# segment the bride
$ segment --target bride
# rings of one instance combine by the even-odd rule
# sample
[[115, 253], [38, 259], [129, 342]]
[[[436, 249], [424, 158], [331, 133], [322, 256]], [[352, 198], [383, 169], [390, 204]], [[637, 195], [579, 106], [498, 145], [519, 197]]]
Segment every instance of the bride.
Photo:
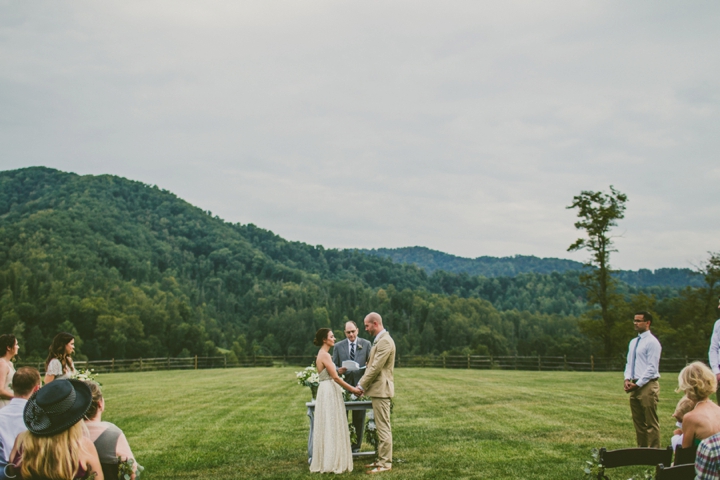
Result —
[[335, 344], [335, 338], [331, 329], [322, 328], [317, 331], [314, 341], [315, 345], [321, 347], [318, 353], [316, 364], [319, 376], [319, 380], [314, 418], [313, 441], [313, 453], [310, 468], [310, 472], [331, 472], [336, 474], [353, 471], [353, 462], [347, 417], [342, 392], [343, 388], [359, 396], [360, 390], [348, 384], [339, 377], [329, 351]]

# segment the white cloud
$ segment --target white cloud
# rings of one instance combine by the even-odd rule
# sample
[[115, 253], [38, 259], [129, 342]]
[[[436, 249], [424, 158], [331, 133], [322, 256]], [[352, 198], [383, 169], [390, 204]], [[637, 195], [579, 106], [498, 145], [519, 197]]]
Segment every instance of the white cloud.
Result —
[[332, 247], [428, 246], [463, 256], [530, 254], [583, 259], [585, 254], [564, 252], [576, 237], [574, 212], [564, 209], [581, 190], [606, 189], [611, 183], [630, 196], [627, 218], [620, 222], [614, 265], [623, 268], [684, 266], [718, 247], [720, 206], [716, 192], [720, 95], [718, 46], [720, 6], [700, 2], [678, 7], [653, 3], [497, 2], [251, 2], [44, 2], [42, 8], [22, 3], [3, 3], [0, 11], [0, 168], [41, 164], [80, 173], [111, 173], [158, 185], [230, 221], [252, 222], [289, 238]]

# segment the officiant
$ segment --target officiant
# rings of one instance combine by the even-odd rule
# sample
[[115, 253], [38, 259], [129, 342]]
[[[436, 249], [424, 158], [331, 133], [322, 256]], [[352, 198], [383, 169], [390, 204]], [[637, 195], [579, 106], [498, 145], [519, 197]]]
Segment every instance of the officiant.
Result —
[[[338, 368], [338, 373], [344, 376], [346, 382], [355, 387], [358, 382], [363, 376], [372, 345], [370, 341], [358, 337], [358, 328], [354, 321], [348, 321], [345, 325], [344, 332], [347, 338], [336, 343], [334, 347], [332, 358], [334, 363]], [[357, 436], [357, 443], [352, 445], [352, 452], [359, 452], [362, 443], [365, 421], [366, 410], [352, 410], [352, 422], [355, 428]], [[343, 367], [343, 362], [347, 361], [356, 362], [358, 368], [354, 370]]]

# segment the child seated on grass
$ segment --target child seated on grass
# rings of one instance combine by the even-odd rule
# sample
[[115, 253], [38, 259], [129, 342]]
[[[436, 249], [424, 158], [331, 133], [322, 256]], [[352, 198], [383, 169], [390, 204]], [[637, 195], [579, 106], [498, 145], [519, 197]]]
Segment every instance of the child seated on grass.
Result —
[[674, 450], [681, 446], [683, 438], [682, 431], [682, 422], [685, 414], [693, 410], [696, 404], [697, 403], [685, 395], [680, 399], [672, 416], [672, 417], [676, 419], [676, 425], [678, 428], [673, 432], [674, 434], [671, 440], [672, 448]]

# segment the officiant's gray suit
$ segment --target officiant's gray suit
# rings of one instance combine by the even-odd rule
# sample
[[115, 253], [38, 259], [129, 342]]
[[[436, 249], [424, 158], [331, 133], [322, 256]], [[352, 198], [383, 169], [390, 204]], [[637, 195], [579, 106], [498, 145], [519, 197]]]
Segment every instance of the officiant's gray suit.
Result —
[[[352, 410], [352, 421], [357, 434], [357, 443], [352, 445], [352, 450], [357, 450], [361, 447], [364, 432], [365, 418], [366, 410]], [[365, 367], [372, 347], [371, 342], [357, 336], [354, 362], [358, 363], [360, 367]], [[335, 343], [332, 358], [334, 363], [338, 368], [342, 366], [342, 362], [350, 359], [350, 351], [348, 338]], [[355, 387], [364, 374], [365, 369], [354, 372], [346, 372], [345, 377], [345, 381]]]

